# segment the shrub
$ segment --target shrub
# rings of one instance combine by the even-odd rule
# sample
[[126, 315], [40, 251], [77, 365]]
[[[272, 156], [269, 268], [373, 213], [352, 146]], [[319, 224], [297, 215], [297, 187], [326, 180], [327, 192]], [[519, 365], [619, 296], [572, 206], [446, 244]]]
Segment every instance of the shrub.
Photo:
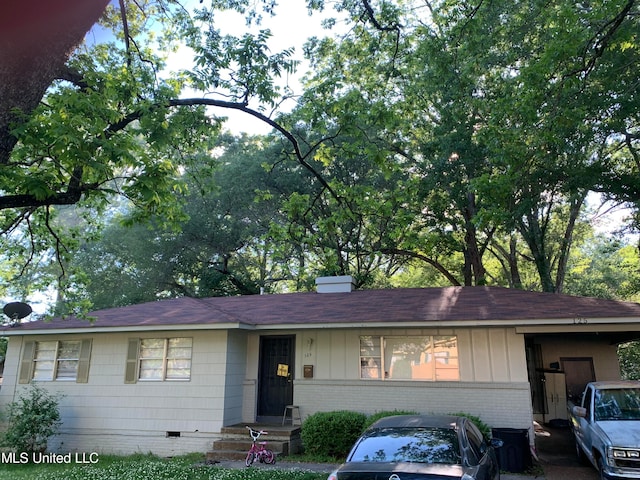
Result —
[[25, 452], [30, 454], [39, 453], [46, 451], [48, 439], [56, 434], [61, 423], [58, 405], [59, 397], [50, 393], [36, 384], [32, 384], [29, 390], [16, 400], [8, 405], [8, 427], [2, 439], [2, 445], [8, 447], [19, 453]]
[[465, 417], [472, 421], [476, 425], [480, 431], [485, 437], [485, 438], [490, 439], [492, 436], [491, 428], [486, 424], [477, 416], [463, 412], [460, 412], [451, 414], [452, 415]]
[[308, 417], [304, 422], [301, 429], [301, 436], [305, 453], [320, 456], [339, 458], [345, 457], [362, 432], [367, 416], [361, 413], [350, 411], [335, 411], [331, 412], [318, 412]]
[[392, 410], [394, 411], [384, 411], [378, 412], [369, 416], [365, 422], [364, 429], [368, 428], [370, 426], [375, 422], [380, 419], [386, 417], [398, 415], [419, 415], [419, 413], [414, 411]]

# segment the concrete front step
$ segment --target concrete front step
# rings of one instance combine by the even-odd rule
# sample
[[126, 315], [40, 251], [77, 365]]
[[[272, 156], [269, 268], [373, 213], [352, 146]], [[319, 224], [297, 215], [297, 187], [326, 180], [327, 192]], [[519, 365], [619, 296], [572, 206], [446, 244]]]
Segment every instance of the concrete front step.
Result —
[[[251, 448], [252, 442], [250, 441], [226, 439], [213, 441], [213, 450], [228, 451], [243, 451], [246, 453]], [[267, 441], [266, 448], [271, 450], [278, 455], [287, 455], [289, 452], [289, 441]]]
[[[213, 450], [206, 452], [206, 460], [210, 462], [212, 461], [233, 460], [244, 460], [251, 446], [251, 443], [246, 444], [242, 442], [238, 442], [223, 440], [213, 442]], [[266, 446], [266, 448], [272, 450], [277, 457], [285, 456], [289, 454], [289, 444], [286, 442], [269, 442]]]
[[[248, 425], [255, 430], [263, 430], [269, 432], [259, 439], [269, 441], [269, 439], [277, 440], [284, 439], [289, 439], [300, 435], [300, 426], [261, 425], [255, 425]], [[221, 428], [221, 435], [225, 437], [236, 438], [242, 438], [251, 439], [248, 429], [243, 425], [235, 425], [231, 426], [226, 426]]]
[[[221, 439], [214, 441], [212, 450], [206, 453], [206, 457], [207, 461], [237, 460], [244, 460], [251, 445], [251, 438], [248, 431], [244, 425], [225, 426], [221, 430]], [[259, 441], [267, 441], [266, 447], [274, 452], [278, 457], [300, 452], [301, 448], [300, 427], [296, 426], [262, 425], [250, 425], [257, 430], [264, 430], [269, 433], [260, 437]]]
[[241, 461], [246, 460], [247, 452], [230, 451], [222, 451], [215, 450], [206, 452], [206, 463], [212, 463], [230, 460], [236, 460]]

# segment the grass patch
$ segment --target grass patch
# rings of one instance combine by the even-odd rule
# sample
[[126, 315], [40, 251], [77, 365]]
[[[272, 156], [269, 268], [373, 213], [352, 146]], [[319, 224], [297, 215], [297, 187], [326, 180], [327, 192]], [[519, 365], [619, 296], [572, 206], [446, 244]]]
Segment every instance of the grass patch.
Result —
[[67, 464], [23, 464], [4, 461], [0, 470], [0, 480], [194, 480], [271, 480], [275, 478], [282, 480], [326, 480], [326, 473], [265, 469], [257, 467], [233, 469], [204, 465], [204, 455], [195, 454], [166, 459], [151, 455], [138, 455], [127, 456], [100, 455], [95, 464], [77, 464], [73, 460]]

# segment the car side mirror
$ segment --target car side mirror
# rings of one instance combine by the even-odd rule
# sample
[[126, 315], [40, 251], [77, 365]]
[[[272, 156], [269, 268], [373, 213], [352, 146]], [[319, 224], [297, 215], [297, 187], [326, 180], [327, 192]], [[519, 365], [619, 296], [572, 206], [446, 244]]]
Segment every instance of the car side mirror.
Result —
[[587, 414], [587, 412], [586, 408], [578, 406], [574, 406], [573, 408], [572, 406], [572, 412], [574, 416], [579, 417], [586, 418]]
[[499, 448], [503, 447], [504, 443], [503, 440], [502, 440], [498, 438], [492, 438], [491, 441], [491, 446], [496, 449]]

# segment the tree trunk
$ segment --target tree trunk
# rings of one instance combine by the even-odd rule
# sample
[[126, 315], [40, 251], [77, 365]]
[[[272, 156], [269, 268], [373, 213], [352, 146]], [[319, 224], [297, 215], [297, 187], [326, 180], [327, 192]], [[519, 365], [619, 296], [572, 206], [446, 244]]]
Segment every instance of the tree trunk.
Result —
[[520, 275], [519, 268], [518, 260], [517, 241], [515, 235], [511, 235], [509, 243], [509, 248], [508, 261], [510, 277], [510, 284], [512, 288], [521, 289], [523, 288], [522, 280]]
[[53, 81], [60, 75], [71, 53], [82, 41], [87, 32], [99, 18], [110, 0], [9, 0], [0, 7], [0, 165], [6, 165], [18, 139], [10, 131], [34, 110]]
[[562, 293], [563, 291], [566, 274], [567, 265], [570, 253], [575, 228], [575, 224], [578, 218], [583, 204], [586, 197], [586, 191], [574, 195], [570, 200], [569, 220], [566, 227], [559, 257], [556, 278], [556, 293]]
[[465, 286], [480, 286], [486, 284], [486, 270], [483, 264], [482, 252], [479, 246], [477, 235], [477, 230], [473, 222], [477, 213], [477, 209], [474, 194], [470, 193], [467, 196], [467, 204], [462, 213], [465, 221], [465, 243], [464, 250], [465, 266], [464, 270], [465, 274]]
[[519, 230], [530, 249], [534, 260], [541, 284], [542, 292], [556, 293], [556, 286], [553, 281], [550, 262], [547, 255], [545, 244], [545, 234], [535, 213], [529, 212], [526, 216], [527, 222], [520, 221], [519, 226]]

